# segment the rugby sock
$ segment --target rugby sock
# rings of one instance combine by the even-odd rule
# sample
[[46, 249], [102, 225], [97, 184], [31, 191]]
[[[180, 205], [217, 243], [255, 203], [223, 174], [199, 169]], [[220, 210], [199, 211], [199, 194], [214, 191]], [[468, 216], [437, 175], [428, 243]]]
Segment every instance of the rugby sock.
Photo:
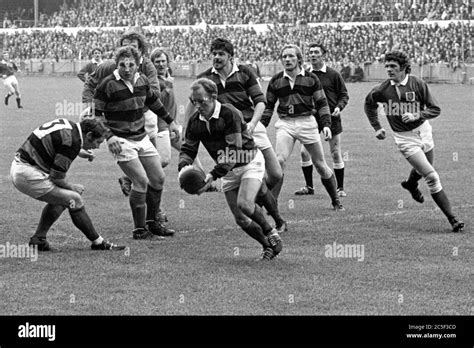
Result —
[[338, 200], [337, 192], [336, 181], [334, 174], [332, 174], [329, 178], [325, 179], [321, 177], [321, 181], [324, 186], [326, 189], [333, 203], [337, 200]]
[[343, 189], [344, 187], [344, 162], [340, 163], [334, 163], [334, 173], [336, 178], [337, 184], [337, 188], [339, 189]]
[[307, 187], [314, 188], [313, 183], [313, 165], [311, 164], [307, 166], [302, 166], [302, 169], [304, 177], [306, 184]]
[[433, 199], [438, 206], [444, 214], [448, 219], [452, 219], [454, 216], [451, 205], [447, 196], [443, 189], [437, 193], [431, 194]]
[[69, 212], [73, 223], [78, 229], [82, 231], [87, 238], [91, 241], [97, 240], [100, 236], [96, 231], [94, 227], [90, 218], [85, 210], [84, 206], [78, 209], [70, 209]]
[[14, 95], [11, 93], [7, 93], [7, 95], [5, 97], [5, 105], [8, 105], [8, 103], [10, 96]]
[[146, 223], [146, 192], [139, 192], [132, 189], [129, 198], [129, 202], [132, 212], [134, 223], [135, 228], [144, 228]]
[[16, 98], [17, 106], [19, 108], [23, 107], [21, 105], [21, 98]]
[[249, 216], [249, 217], [261, 227], [262, 231], [265, 236], [269, 234], [272, 230], [273, 229], [266, 219], [261, 208], [255, 204], [255, 208], [253, 214]]
[[422, 177], [422, 175], [418, 173], [415, 169], [412, 169], [407, 180], [408, 184], [413, 187], [417, 187], [417, 183]]
[[40, 220], [34, 235], [32, 236], [35, 237], [42, 238], [46, 238], [46, 234], [54, 223], [61, 215], [66, 208], [60, 205], [47, 204], [44, 208], [41, 215]]
[[264, 206], [270, 215], [271, 215], [277, 226], [281, 226], [282, 225], [284, 221], [280, 215], [278, 208], [278, 205], [275, 199], [272, 194], [268, 189], [265, 194], [259, 194], [257, 197], [256, 203], [260, 205], [260, 206]]
[[263, 234], [262, 229], [257, 223], [251, 220], [250, 219], [250, 223], [245, 227], [241, 226], [242, 229], [251, 237], [256, 240], [265, 248], [266, 248], [270, 247], [270, 243], [268, 242], [268, 238]]
[[161, 199], [162, 193], [162, 189], [156, 189], [149, 185], [148, 184], [146, 195], [147, 212], [146, 213], [146, 220], [152, 220], [154, 221], [158, 219], [158, 214], [160, 210]]

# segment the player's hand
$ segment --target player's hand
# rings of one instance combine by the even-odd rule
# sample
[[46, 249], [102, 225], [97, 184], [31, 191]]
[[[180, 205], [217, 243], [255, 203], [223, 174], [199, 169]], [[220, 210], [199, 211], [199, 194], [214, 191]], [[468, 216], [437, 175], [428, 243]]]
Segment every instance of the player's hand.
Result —
[[116, 136], [113, 136], [107, 140], [108, 147], [110, 152], [115, 155], [117, 155], [122, 152], [122, 148], [121, 144], [123, 143], [120, 138]]
[[95, 158], [96, 157], [93, 151], [89, 149], [90, 150], [81, 149], [78, 155], [81, 158], [87, 159], [90, 162], [92, 162]]
[[332, 139], [332, 133], [329, 127], [324, 127], [323, 129], [324, 139], [327, 141], [331, 139]]
[[252, 122], [248, 122], [250, 123], [247, 123], [247, 128], [248, 130], [250, 135], [252, 135], [256, 126], [256, 123]]
[[420, 114], [418, 113], [411, 113], [407, 112], [402, 115], [402, 120], [404, 123], [413, 122], [419, 119], [420, 118]]
[[333, 112], [332, 115], [334, 117], [339, 117], [340, 115], [340, 113], [341, 111], [339, 107], [336, 107]]
[[206, 176], [205, 180], [204, 180], [206, 184], [199, 190], [197, 191], [197, 195], [199, 195], [207, 191], [212, 184], [212, 183], [214, 179], [212, 175], [213, 174], [208, 173]]
[[176, 123], [175, 121], [174, 121], [169, 124], [169, 126], [170, 138], [172, 139], [180, 137], [180, 132], [179, 128]]
[[79, 184], [72, 184], [71, 187], [72, 185], [72, 190], [80, 194], [81, 196], [85, 189], [85, 187], [83, 185]]
[[377, 131], [376, 131], [375, 135], [377, 139], [382, 140], [386, 138], [386, 133], [385, 129], [382, 128]]

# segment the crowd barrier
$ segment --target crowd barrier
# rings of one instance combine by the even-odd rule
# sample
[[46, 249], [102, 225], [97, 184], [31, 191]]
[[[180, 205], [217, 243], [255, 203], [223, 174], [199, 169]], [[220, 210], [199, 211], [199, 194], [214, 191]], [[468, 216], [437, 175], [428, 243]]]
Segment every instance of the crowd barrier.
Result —
[[[474, 83], [474, 65], [465, 65], [455, 68], [439, 62], [438, 64], [412, 65], [412, 74], [421, 77], [428, 82], [439, 83]], [[66, 75], [76, 75], [78, 72], [88, 61], [84, 60], [75, 60], [71, 61], [67, 60], [52, 61], [30, 60], [20, 62], [20, 68], [23, 74]], [[212, 63], [210, 62], [176, 62], [171, 65], [174, 76], [179, 77], [195, 78], [197, 74], [209, 68]], [[386, 79], [386, 73], [383, 64], [379, 63], [364, 65], [364, 81], [380, 81]], [[262, 77], [269, 78], [283, 69], [280, 62], [261, 62], [259, 65]]]

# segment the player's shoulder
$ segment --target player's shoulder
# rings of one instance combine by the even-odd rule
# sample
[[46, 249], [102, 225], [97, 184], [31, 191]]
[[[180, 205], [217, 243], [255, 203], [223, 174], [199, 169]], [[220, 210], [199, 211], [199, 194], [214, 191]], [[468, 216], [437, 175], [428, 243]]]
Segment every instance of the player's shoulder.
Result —
[[227, 103], [223, 103], [222, 105], [221, 103], [221, 108], [220, 117], [222, 117], [227, 121], [231, 122], [242, 121], [243, 119], [243, 115], [241, 111], [231, 104]]
[[277, 81], [278, 80], [282, 79], [284, 75], [284, 71], [281, 71], [273, 75], [269, 83], [273, 83]]
[[238, 64], [237, 66], [240, 72], [244, 73], [248, 75], [253, 74], [255, 74], [255, 72], [254, 68], [249, 65], [245, 64]]
[[210, 78], [208, 77], [212, 76], [212, 68], [210, 68], [206, 69], [206, 70], [202, 72], [197, 75], [197, 78]]

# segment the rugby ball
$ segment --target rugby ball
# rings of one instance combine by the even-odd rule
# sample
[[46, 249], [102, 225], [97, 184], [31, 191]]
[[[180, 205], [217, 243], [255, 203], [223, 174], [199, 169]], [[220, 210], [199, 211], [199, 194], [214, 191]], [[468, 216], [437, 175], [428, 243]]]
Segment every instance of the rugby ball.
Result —
[[190, 165], [183, 168], [180, 172], [178, 177], [180, 186], [183, 190], [189, 194], [196, 194], [204, 185], [205, 187], [205, 182], [206, 174], [202, 171]]

